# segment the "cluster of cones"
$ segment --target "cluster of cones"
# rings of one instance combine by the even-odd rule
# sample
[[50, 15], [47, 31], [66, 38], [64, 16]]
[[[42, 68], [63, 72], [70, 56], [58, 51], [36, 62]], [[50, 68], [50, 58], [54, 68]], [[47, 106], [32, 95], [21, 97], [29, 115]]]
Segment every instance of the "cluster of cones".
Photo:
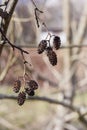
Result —
[[43, 40], [39, 43], [38, 48], [37, 52], [38, 50], [38, 54], [41, 54], [45, 51], [51, 65], [52, 63], [53, 66], [57, 65], [57, 56], [54, 50], [58, 50], [60, 48], [61, 42], [60, 37], [58, 36], [54, 36], [53, 41], [53, 46], [50, 45], [50, 40]]
[[[13, 91], [16, 93], [18, 93], [18, 97], [17, 99], [18, 103], [20, 106], [23, 105], [26, 99], [26, 96], [34, 96], [35, 94], [35, 90], [38, 89], [38, 85], [36, 81], [34, 80], [29, 80], [27, 83], [25, 80], [25, 84], [23, 88], [21, 81], [21, 79], [20, 81], [19, 79], [15, 81], [14, 84]], [[38, 54], [41, 54], [45, 51], [50, 63], [51, 63], [51, 65], [55, 66], [57, 63], [57, 56], [54, 50], [58, 50], [60, 48], [61, 42], [60, 37], [56, 36], [54, 36], [53, 41], [53, 46], [50, 45], [50, 40], [43, 40], [39, 43], [38, 48]]]
[[17, 99], [18, 103], [20, 106], [23, 105], [26, 99], [27, 94], [29, 96], [34, 96], [35, 94], [35, 90], [38, 89], [38, 85], [36, 81], [32, 80], [28, 81], [27, 83], [26, 81], [26, 85], [22, 91], [21, 92], [22, 85], [20, 80], [16, 80], [14, 83], [13, 91], [16, 93], [18, 93], [18, 98]]

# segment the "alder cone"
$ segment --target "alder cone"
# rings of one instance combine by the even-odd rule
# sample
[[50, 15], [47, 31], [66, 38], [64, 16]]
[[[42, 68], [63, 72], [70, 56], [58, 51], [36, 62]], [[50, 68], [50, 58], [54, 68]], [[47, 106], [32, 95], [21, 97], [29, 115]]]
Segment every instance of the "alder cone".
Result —
[[53, 40], [53, 46], [57, 51], [60, 47], [61, 43], [60, 37], [56, 36], [55, 36]]
[[34, 96], [35, 94], [34, 90], [29, 88], [25, 88], [25, 92], [29, 95], [27, 96]]
[[25, 87], [25, 91], [29, 96], [29, 94], [31, 90], [31, 89], [27, 87], [26, 89]]
[[47, 52], [48, 60], [49, 58], [50, 64], [52, 64], [53, 66], [57, 65], [57, 57], [56, 53], [52, 50], [51, 50]]
[[21, 85], [21, 81], [20, 80], [16, 80], [14, 83], [13, 91], [16, 93], [18, 93], [20, 91]]
[[20, 106], [24, 104], [26, 97], [26, 93], [24, 92], [20, 92], [18, 95], [18, 103]]
[[38, 85], [36, 81], [32, 80], [31, 79], [28, 83], [28, 85], [30, 88], [30, 89], [34, 90], [38, 89]]
[[35, 94], [35, 93], [32, 89], [29, 94], [28, 92], [29, 97], [30, 96], [34, 96]]
[[25, 88], [25, 92], [29, 95], [27, 96], [34, 96], [35, 94], [34, 90], [29, 88]]
[[52, 48], [53, 47], [48, 47], [46, 48], [47, 54], [51, 51], [53, 51]]
[[38, 47], [38, 51], [37, 49], [38, 53], [39, 54], [43, 53], [47, 46], [47, 41], [45, 40], [43, 40], [39, 43]]

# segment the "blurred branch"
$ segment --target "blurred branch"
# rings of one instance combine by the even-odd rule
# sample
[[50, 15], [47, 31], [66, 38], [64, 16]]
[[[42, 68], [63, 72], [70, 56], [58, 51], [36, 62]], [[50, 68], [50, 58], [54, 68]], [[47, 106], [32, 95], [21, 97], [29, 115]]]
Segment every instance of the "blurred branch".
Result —
[[[64, 119], [65, 119], [65, 122], [67, 122], [77, 119], [79, 119], [79, 115], [73, 111], [73, 112], [70, 113], [66, 115]], [[87, 108], [85, 109], [81, 112], [81, 116], [83, 117], [87, 116]]]
[[87, 45], [71, 45], [67, 46], [63, 46], [59, 49], [65, 49], [74, 48], [78, 48], [87, 47]]
[[[18, 1], [19, 0], [9, 0], [7, 5], [6, 10], [8, 10], [9, 15], [7, 19], [5, 19], [5, 24], [3, 25], [3, 29], [4, 35], [6, 35], [10, 21], [13, 14], [15, 8]], [[4, 45], [3, 43], [0, 47], [0, 56], [2, 54], [2, 50], [3, 50]]]
[[4, 79], [10, 68], [15, 62], [17, 59], [14, 55], [13, 57], [13, 53], [11, 49], [9, 56], [8, 55], [8, 60], [6, 66], [5, 67], [0, 75], [0, 82]]
[[[87, 45], [83, 44], [85, 45], [73, 45], [61, 46], [60, 49], [68, 49], [73, 48], [71, 49], [78, 48], [87, 48]], [[19, 47], [28, 48], [37, 48], [37, 46], [36, 45], [32, 43], [33, 44], [25, 45], [19, 45]], [[4, 45], [8, 47], [10, 46], [6, 45]], [[38, 54], [38, 53], [37, 52], [37, 54]]]
[[[28, 97], [27, 100], [31, 100], [31, 101], [43, 101], [43, 102], [46, 102], [51, 104], [55, 104], [55, 105], [62, 105], [63, 107], [65, 107], [75, 112], [79, 115], [79, 119], [84, 125], [87, 126], [87, 120], [84, 118], [83, 114], [80, 112], [80, 109], [72, 105], [70, 105], [64, 101], [59, 101], [55, 99], [52, 99], [48, 97], [45, 97], [43, 96], [43, 97], [40, 97], [40, 96]], [[14, 95], [6, 95], [6, 94], [0, 94], [0, 98], [2, 100], [2, 99], [11, 99], [11, 100], [17, 100], [17, 96], [14, 96]], [[85, 113], [84, 115], [86, 115]], [[86, 112], [85, 112], [86, 113]]]
[[15, 8], [18, 1], [19, 0], [9, 0], [8, 6], [6, 7], [8, 7], [7, 10], [9, 14], [9, 15], [8, 19], [5, 20], [5, 24], [3, 28], [4, 32], [5, 35], [7, 32], [8, 27], [12, 16]]
[[17, 127], [13, 124], [7, 120], [3, 118], [0, 117], [0, 125], [1, 125], [5, 126], [3, 127], [10, 130], [24, 130], [21, 128]]
[[19, 22], [31, 22], [33, 20], [33, 16], [29, 17], [31, 18], [22, 18], [12, 17], [12, 21]]
[[[79, 45], [82, 45], [84, 37], [85, 31], [86, 31], [87, 23], [87, 2], [84, 6], [83, 14], [80, 20], [79, 26], [74, 39], [74, 44], [75, 42]], [[78, 53], [82, 50], [81, 49], [82, 48], [77, 49], [76, 53]]]
[[[4, 44], [8, 43], [13, 49], [14, 51], [15, 47], [17, 49], [22, 53], [30, 54], [28, 52], [17, 46], [11, 43], [5, 35], [1, 28], [0, 27], [0, 31], [3, 37], [4, 37], [5, 43]], [[3, 43], [2, 42], [2, 44], [3, 44]]]
[[80, 130], [78, 129], [74, 126], [68, 123], [66, 123], [65, 125], [64, 123], [64, 128], [68, 130]]
[[[58, 104], [68, 108], [71, 109], [71, 110], [76, 112], [79, 113], [79, 109], [73, 106], [69, 105], [70, 104], [63, 102], [65, 101], [59, 101], [55, 99], [52, 99], [48, 97], [45, 97], [36, 96], [32, 97], [28, 97], [27, 100], [38, 101], [42, 101], [47, 102], [51, 104], [55, 104], [58, 105]], [[0, 94], [0, 99], [2, 100], [3, 99], [7, 99], [16, 100], [17, 98], [17, 96], [12, 95]]]

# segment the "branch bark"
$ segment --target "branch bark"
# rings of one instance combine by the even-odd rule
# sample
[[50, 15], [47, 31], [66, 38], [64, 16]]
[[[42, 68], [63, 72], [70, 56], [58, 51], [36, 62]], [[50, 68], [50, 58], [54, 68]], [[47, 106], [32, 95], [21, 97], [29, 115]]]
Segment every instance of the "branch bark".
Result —
[[[3, 26], [3, 31], [5, 36], [7, 33], [8, 28], [10, 21], [15, 9], [16, 5], [18, 1], [19, 0], [9, 0], [7, 7], [8, 5], [7, 10], [8, 14], [9, 12], [9, 16], [6, 20], [5, 18], [5, 24]], [[0, 56], [1, 56], [4, 45], [3, 43], [1, 46], [0, 44]]]

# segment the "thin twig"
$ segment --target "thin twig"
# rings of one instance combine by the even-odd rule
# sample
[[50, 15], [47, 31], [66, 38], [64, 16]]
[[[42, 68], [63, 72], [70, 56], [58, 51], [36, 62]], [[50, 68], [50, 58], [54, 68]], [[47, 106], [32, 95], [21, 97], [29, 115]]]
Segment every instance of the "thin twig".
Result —
[[8, 44], [14, 49], [16, 48], [17, 49], [23, 53], [29, 54], [30, 53], [26, 51], [15, 45], [11, 43], [5, 35], [1, 28], [0, 27], [0, 31], [5, 40], [5, 42], [6, 40]]
[[39, 20], [37, 14], [37, 8], [34, 9], [36, 22], [37, 24], [38, 29], [40, 25], [39, 24]]
[[37, 7], [35, 2], [33, 1], [35, 0], [31, 0], [32, 4], [35, 6], [36, 10], [40, 12], [41, 13], [43, 13], [43, 11], [42, 11]]

